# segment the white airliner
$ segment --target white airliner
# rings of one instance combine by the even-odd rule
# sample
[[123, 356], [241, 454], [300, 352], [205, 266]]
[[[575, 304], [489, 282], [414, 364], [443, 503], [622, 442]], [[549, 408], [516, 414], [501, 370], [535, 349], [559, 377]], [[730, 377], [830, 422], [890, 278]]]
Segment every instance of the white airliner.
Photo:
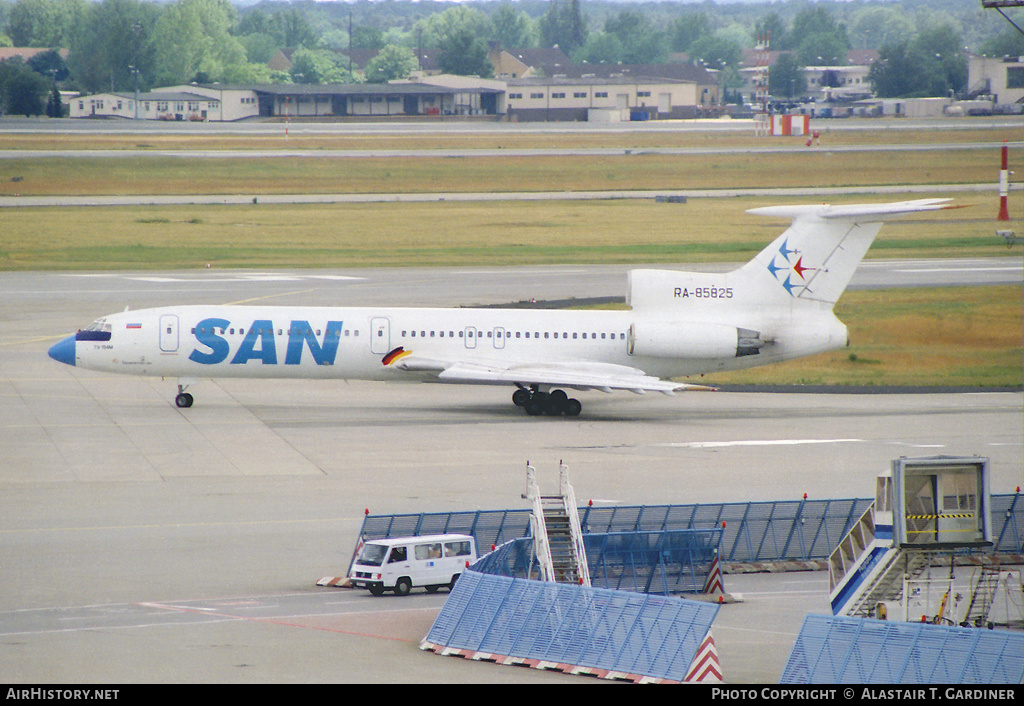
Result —
[[683, 377], [751, 367], [811, 355], [847, 346], [847, 330], [832, 310], [885, 219], [901, 214], [947, 208], [948, 199], [925, 199], [886, 204], [785, 206], [750, 209], [750, 213], [793, 220], [789, 228], [745, 266], [725, 274], [639, 269], [628, 273], [628, 311], [334, 307], [291, 307], [216, 305], [172, 306], [111, 314], [51, 347], [49, 356], [68, 365], [110, 372], [178, 378], [177, 407], [190, 408], [194, 398], [185, 390], [199, 378], [259, 377], [415, 381], [516, 386], [512, 401], [531, 415], [579, 415], [582, 404], [561, 389], [671, 393], [703, 386], [674, 381]]

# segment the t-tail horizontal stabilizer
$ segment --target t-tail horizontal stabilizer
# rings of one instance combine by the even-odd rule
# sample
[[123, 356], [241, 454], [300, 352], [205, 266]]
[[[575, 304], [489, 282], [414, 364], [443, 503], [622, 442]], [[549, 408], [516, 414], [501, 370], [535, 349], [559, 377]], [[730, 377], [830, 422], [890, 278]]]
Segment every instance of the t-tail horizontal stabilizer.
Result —
[[775, 217], [797, 219], [803, 217], [816, 217], [826, 219], [843, 218], [854, 219], [861, 222], [884, 221], [890, 216], [898, 216], [908, 213], [947, 209], [959, 207], [950, 205], [951, 198], [932, 198], [877, 204], [834, 205], [828, 204], [798, 205], [761, 207], [746, 210], [750, 214]]
[[905, 214], [950, 208], [949, 199], [920, 199], [911, 201], [877, 204], [837, 205], [822, 204], [762, 207], [748, 210], [751, 214], [792, 219], [790, 227], [740, 271], [754, 283], [755, 291], [762, 293], [768, 302], [814, 301], [834, 305], [847, 286], [853, 274], [885, 221]]

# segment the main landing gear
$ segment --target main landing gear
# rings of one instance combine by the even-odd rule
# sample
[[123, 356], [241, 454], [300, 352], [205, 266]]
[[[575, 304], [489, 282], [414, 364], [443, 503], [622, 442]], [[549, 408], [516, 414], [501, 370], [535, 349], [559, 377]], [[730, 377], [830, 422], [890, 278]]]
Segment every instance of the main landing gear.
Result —
[[178, 387], [178, 393], [175, 398], [175, 403], [178, 408], [190, 408], [193, 404], [194, 400], [193, 396], [185, 391], [188, 386], [179, 384]]
[[564, 415], [574, 418], [580, 414], [582, 407], [580, 402], [574, 398], [569, 398], [564, 391], [556, 389], [549, 392], [540, 392], [536, 385], [529, 388], [521, 386], [513, 393], [512, 401], [515, 405], [524, 409], [528, 415], [533, 416], [547, 415], [552, 416]]

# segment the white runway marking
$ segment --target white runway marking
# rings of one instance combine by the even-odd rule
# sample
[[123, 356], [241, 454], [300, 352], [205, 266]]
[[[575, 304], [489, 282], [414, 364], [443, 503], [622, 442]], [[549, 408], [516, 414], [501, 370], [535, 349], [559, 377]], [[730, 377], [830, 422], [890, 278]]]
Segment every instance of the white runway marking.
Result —
[[894, 269], [895, 272], [908, 273], [932, 273], [955, 272], [1014, 272], [1024, 269], [1024, 265], [1019, 266], [991, 267], [947, 267], [925, 268], [906, 268]]
[[711, 442], [673, 442], [661, 444], [657, 444], [653, 446], [683, 448], [719, 448], [743, 446], [776, 446], [847, 443], [861, 443], [863, 439], [806, 439], [790, 440], [785, 439], [781, 440], [746, 440]]
[[277, 273], [221, 273], [205, 275], [201, 272], [194, 275], [104, 275], [71, 273], [62, 275], [68, 277], [93, 278], [105, 277], [110, 278], [114, 277], [131, 281], [163, 283], [186, 282], [281, 282], [314, 280], [331, 281], [360, 281], [367, 278], [354, 276]]

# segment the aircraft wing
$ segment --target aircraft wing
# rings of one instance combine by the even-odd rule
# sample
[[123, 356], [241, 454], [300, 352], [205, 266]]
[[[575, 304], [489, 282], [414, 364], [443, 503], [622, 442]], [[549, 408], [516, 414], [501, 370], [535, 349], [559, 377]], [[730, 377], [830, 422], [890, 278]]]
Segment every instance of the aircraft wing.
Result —
[[639, 394], [654, 391], [669, 395], [682, 390], [712, 390], [712, 387], [669, 381], [645, 374], [642, 370], [620, 365], [585, 361], [513, 363], [509, 364], [481, 361], [458, 361], [449, 363], [410, 356], [395, 363], [395, 367], [412, 372], [435, 372], [439, 381], [450, 383], [544, 385], [568, 387], [579, 390], [593, 389], [608, 392], [615, 390], [627, 390]]

